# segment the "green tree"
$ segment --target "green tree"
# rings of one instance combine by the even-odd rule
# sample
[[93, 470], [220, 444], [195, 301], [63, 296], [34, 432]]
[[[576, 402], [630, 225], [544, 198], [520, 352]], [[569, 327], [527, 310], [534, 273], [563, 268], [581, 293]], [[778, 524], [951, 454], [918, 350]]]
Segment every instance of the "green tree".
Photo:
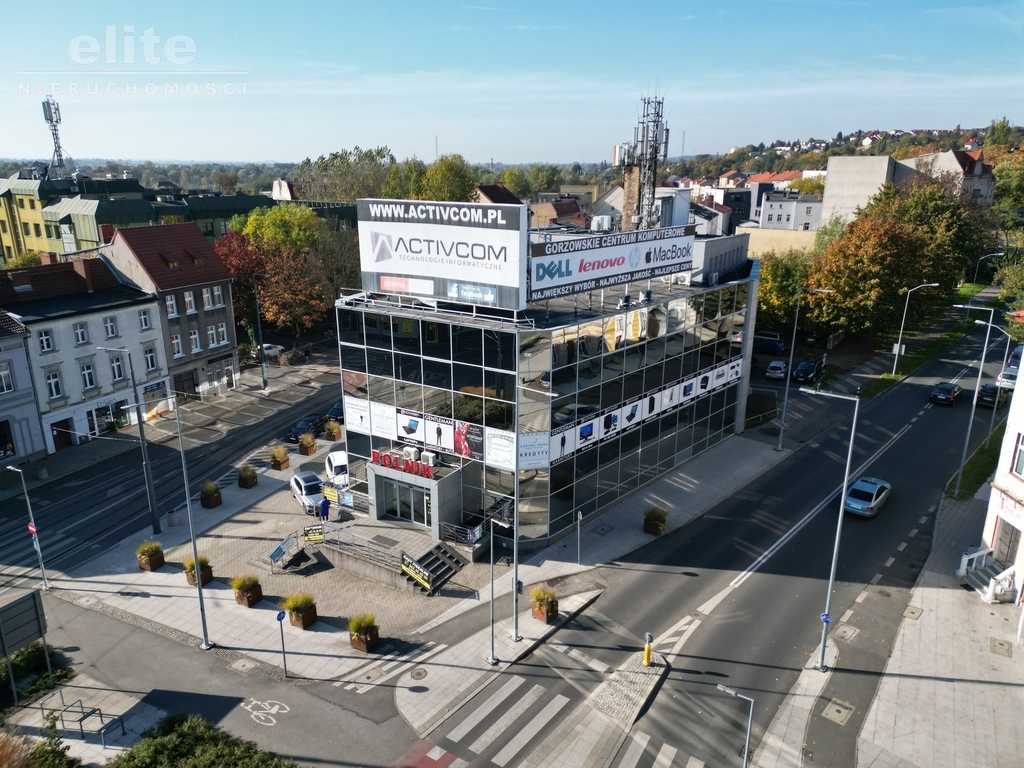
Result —
[[530, 187], [526, 175], [519, 166], [514, 166], [505, 170], [502, 176], [502, 180], [506, 188], [513, 194], [523, 200], [529, 197], [530, 193]]
[[248, 215], [243, 231], [259, 248], [261, 241], [273, 243], [291, 251], [298, 252], [308, 249], [323, 235], [325, 228], [324, 222], [309, 207], [294, 203], [283, 203], [276, 206], [257, 208]]
[[2, 262], [3, 269], [9, 270], [41, 265], [41, 256], [40, 252], [33, 250], [28, 250], [17, 256]]
[[821, 254], [831, 242], [842, 236], [848, 223], [838, 214], [833, 216], [821, 225], [815, 236], [815, 240], [812, 252], [813, 255]]
[[814, 195], [823, 195], [825, 188], [825, 178], [821, 176], [814, 176], [795, 180], [789, 184], [789, 189], [796, 190], [799, 194]]
[[428, 167], [423, 177], [420, 199], [444, 201], [469, 202], [475, 199], [475, 177], [470, 166], [460, 154], [443, 155]]
[[997, 121], [993, 120], [988, 130], [985, 135], [985, 142], [986, 146], [993, 145], [1002, 145], [1009, 144], [1011, 139], [1011, 126], [1005, 115], [1001, 120]]
[[217, 171], [212, 174], [211, 181], [213, 185], [220, 186], [225, 194], [233, 195], [238, 187], [239, 175], [237, 171], [233, 172], [229, 172]]
[[294, 182], [301, 198], [314, 201], [341, 202], [352, 202], [360, 198], [379, 198], [387, 182], [390, 169], [397, 161], [387, 146], [364, 150], [357, 146], [350, 150], [341, 150], [313, 161], [307, 158], [295, 169]]
[[254, 275], [267, 272], [267, 248], [258, 248], [249, 236], [241, 232], [232, 230], [216, 240], [214, 246], [216, 253], [232, 275], [233, 281], [231, 288], [234, 315], [236, 323], [251, 329], [255, 326], [256, 321], [254, 291]]
[[325, 235], [319, 239], [311, 250], [312, 256], [319, 261], [324, 272], [326, 280], [330, 287], [330, 296], [332, 300], [340, 296], [342, 289], [361, 288], [361, 273], [357, 230], [343, 228], [342, 223], [336, 219], [328, 219]]
[[538, 193], [547, 192], [556, 192], [558, 189], [560, 177], [559, 169], [555, 165], [532, 165], [526, 175], [530, 190], [530, 196], [535, 197]]
[[806, 281], [812, 256], [805, 251], [797, 249], [789, 249], [780, 253], [773, 250], [761, 255], [760, 283], [758, 293], [758, 325], [773, 328], [786, 327], [792, 318], [797, 295]]
[[388, 172], [387, 180], [381, 192], [380, 197], [394, 199], [421, 199], [423, 182], [427, 169], [425, 164], [416, 157], [412, 157], [391, 166]]
[[1024, 165], [1008, 162], [1002, 162], [995, 166], [994, 173], [996, 179], [995, 196], [993, 211], [997, 218], [999, 226], [1003, 233], [1006, 242], [1010, 241], [1012, 232], [1016, 234], [1015, 240], [1019, 240], [1019, 231], [1024, 225]]
[[322, 319], [331, 305], [330, 285], [322, 262], [308, 250], [296, 253], [281, 249], [267, 255], [268, 276], [260, 282], [260, 310], [268, 321], [280, 328], [291, 328], [296, 338], [315, 323]]

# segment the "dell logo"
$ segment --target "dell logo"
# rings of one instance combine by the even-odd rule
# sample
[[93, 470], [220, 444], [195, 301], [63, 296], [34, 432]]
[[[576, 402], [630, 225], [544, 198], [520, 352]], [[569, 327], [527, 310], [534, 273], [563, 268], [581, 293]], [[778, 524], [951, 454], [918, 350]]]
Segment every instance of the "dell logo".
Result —
[[569, 259], [547, 262], [534, 262], [534, 281], [539, 282], [549, 279], [570, 277], [574, 274]]

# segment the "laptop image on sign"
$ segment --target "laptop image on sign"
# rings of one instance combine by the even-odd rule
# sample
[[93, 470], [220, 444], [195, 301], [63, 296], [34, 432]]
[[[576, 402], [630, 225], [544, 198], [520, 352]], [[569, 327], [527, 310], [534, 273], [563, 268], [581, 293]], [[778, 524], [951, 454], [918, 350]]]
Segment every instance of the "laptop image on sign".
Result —
[[410, 419], [408, 423], [402, 426], [403, 431], [408, 435], [412, 434], [417, 431], [419, 421], [415, 419]]
[[638, 404], [633, 404], [629, 412], [626, 417], [626, 420], [630, 422], [636, 417], [638, 409]]

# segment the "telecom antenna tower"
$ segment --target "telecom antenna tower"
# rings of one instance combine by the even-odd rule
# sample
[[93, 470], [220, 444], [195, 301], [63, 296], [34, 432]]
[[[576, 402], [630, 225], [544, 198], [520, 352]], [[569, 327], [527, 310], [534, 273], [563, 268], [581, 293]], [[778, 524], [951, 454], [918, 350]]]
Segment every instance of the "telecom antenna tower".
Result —
[[[658, 165], [668, 158], [669, 131], [663, 120], [663, 99], [644, 97], [643, 102], [643, 112], [640, 118], [631, 143], [615, 145], [612, 166], [622, 165], [627, 176], [635, 172], [637, 184], [635, 208], [631, 219], [632, 229], [648, 229], [656, 227], [658, 222], [655, 206], [655, 193]], [[633, 197], [628, 193], [631, 185], [627, 183], [627, 197]], [[623, 229], [627, 229], [624, 221]]]
[[71, 177], [71, 172], [67, 169], [73, 165], [73, 159], [69, 156], [65, 158], [60, 142], [58, 125], [61, 121], [59, 106], [51, 94], [42, 104], [44, 119], [50, 128], [54, 145], [54, 152], [47, 169], [47, 179], [67, 179]]

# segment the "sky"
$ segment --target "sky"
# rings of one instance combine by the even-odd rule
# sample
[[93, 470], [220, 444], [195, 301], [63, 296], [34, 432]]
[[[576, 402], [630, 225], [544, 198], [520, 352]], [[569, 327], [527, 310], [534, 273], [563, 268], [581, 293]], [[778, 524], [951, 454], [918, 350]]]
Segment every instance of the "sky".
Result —
[[46, 3], [5, 3], [0, 18], [6, 32], [0, 52], [0, 157], [49, 159], [54, 147], [39, 104], [51, 92], [61, 107], [60, 143], [71, 157], [153, 161], [296, 162], [352, 147], [388, 146], [398, 159], [458, 153], [473, 163], [610, 162], [613, 144], [630, 141], [645, 96], [661, 96], [670, 133], [669, 155], [728, 152], [733, 146], [826, 137], [861, 129], [984, 127], [1005, 116], [1014, 124], [1024, 124], [1024, 0], [890, 0], [884, 3], [849, 0], [665, 0], [645, 4], [596, 0], [575, 4], [502, 0], [410, 0], [406, 2], [330, 0], [178, 0], [174, 2], [50, 0]]

